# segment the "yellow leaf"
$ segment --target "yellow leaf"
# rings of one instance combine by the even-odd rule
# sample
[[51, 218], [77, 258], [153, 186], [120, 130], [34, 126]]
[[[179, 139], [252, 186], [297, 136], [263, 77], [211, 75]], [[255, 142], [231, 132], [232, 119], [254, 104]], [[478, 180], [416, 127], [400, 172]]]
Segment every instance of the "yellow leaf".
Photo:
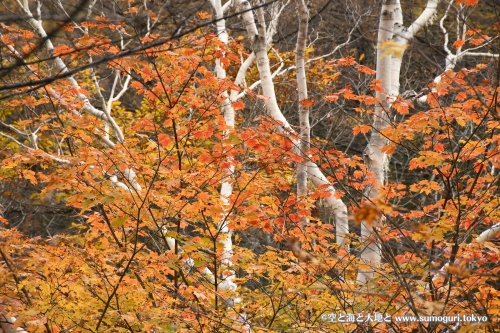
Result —
[[463, 117], [458, 117], [455, 119], [457, 123], [458, 124], [462, 127], [465, 127], [466, 123]]
[[119, 227], [124, 225], [128, 218], [127, 216], [121, 216], [123, 217], [118, 217], [114, 219], [111, 221], [111, 225], [115, 227]]
[[406, 44], [401, 44], [393, 40], [388, 40], [380, 43], [376, 48], [381, 50], [382, 51], [381, 55], [382, 57], [389, 56], [394, 56], [400, 58], [401, 58], [407, 46]]

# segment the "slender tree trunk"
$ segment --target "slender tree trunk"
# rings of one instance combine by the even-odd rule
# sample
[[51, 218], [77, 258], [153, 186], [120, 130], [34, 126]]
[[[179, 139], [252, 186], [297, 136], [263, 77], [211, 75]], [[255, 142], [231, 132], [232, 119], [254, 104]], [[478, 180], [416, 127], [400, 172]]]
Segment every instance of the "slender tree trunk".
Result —
[[[74, 76], [70, 75], [68, 79], [71, 85], [76, 91], [76, 97], [83, 102], [83, 109], [98, 118], [107, 122], [106, 128], [111, 127], [116, 140], [122, 144], [125, 138], [122, 130], [111, 115], [110, 110], [106, 108], [102, 111], [93, 106], [88, 97], [81, 92], [81, 88]], [[52, 56], [54, 52], [54, 46], [51, 40], [47, 34], [43, 26], [42, 21], [35, 19], [29, 7], [28, 2], [23, 3], [18, 2], [19, 7], [27, 16], [26, 20], [31, 26], [44, 40], [44, 47]], [[141, 187], [136, 178], [136, 173], [131, 169], [126, 168], [123, 172], [122, 177], [128, 181], [128, 185], [118, 182], [117, 177], [113, 175], [110, 179], [118, 186], [139, 195], [141, 191]], [[54, 70], [58, 73], [66, 73], [70, 70], [59, 56], [53, 56], [53, 62], [55, 66]], [[100, 140], [110, 148], [114, 149], [116, 144], [109, 139], [109, 132], [102, 135], [95, 133]], [[10, 50], [23, 61], [24, 61], [18, 52], [13, 49]], [[126, 88], [120, 92], [116, 96], [122, 95], [125, 92]], [[57, 99], [59, 98], [56, 93], [52, 92], [53, 97]], [[110, 99], [115, 98], [111, 94]], [[31, 71], [33, 67], [28, 66]], [[57, 160], [55, 157], [51, 159]], [[50, 87], [48, 92], [51, 92]]]
[[[298, 108], [300, 128], [298, 149], [298, 153], [302, 160], [302, 162], [297, 163], [297, 194], [298, 200], [303, 200], [307, 198], [307, 162], [308, 158], [307, 154], [310, 147], [310, 133], [309, 114], [308, 107], [303, 107], [302, 102], [308, 98], [307, 81], [305, 71], [305, 53], [308, 25], [308, 8], [303, 0], [297, 0], [297, 5], [299, 20], [299, 26], [296, 50], [296, 70], [298, 97]], [[303, 216], [300, 221], [305, 224], [309, 220]]]
[[[267, 97], [265, 104], [268, 115], [281, 125], [281, 129], [292, 137], [295, 137], [295, 132], [290, 125], [282, 113], [277, 102], [267, 51], [267, 47], [266, 28], [262, 8], [257, 9], [258, 23], [258, 30], [251, 10], [241, 14], [245, 21], [248, 35], [253, 38], [253, 48], [257, 61], [257, 65], [261, 81], [263, 95]], [[346, 237], [349, 231], [348, 224], [347, 207], [341, 200], [335, 197], [335, 190], [329, 181], [314, 162], [308, 160], [307, 171], [310, 179], [315, 187], [328, 185], [327, 191], [332, 194], [325, 199], [332, 211], [335, 217], [336, 225], [336, 239], [338, 244], [348, 250], [348, 245], [346, 241]], [[241, 11], [244, 7], [243, 4], [248, 3], [243, 0], [236, 0], [236, 3], [239, 7]], [[296, 146], [298, 143], [294, 138], [292, 140]], [[278, 20], [277, 17], [272, 19]]]
[[[230, 269], [232, 265], [231, 256], [232, 258], [232, 233], [229, 229], [228, 215], [223, 213], [219, 224], [220, 242], [223, 246], [223, 251], [221, 261], [221, 268], [224, 270]], [[227, 34], [221, 0], [210, 0], [216, 14], [217, 23], [216, 21], [217, 34], [220, 41], [227, 45], [228, 43], [228, 34]], [[230, 204], [229, 199], [233, 191], [233, 187], [229, 179], [234, 172], [234, 166], [229, 158], [230, 166], [226, 171], [227, 177], [222, 183], [220, 194], [224, 212]], [[235, 111], [232, 106], [227, 91], [223, 91], [222, 95], [224, 98], [222, 109], [226, 124], [230, 129], [234, 128], [235, 120]], [[223, 290], [236, 290], [237, 286], [233, 281], [235, 276], [234, 271], [230, 271], [231, 274], [223, 274], [224, 278], [217, 288]], [[218, 78], [222, 80], [226, 78], [226, 71], [223, 67], [219, 59], [216, 59], [216, 74]], [[226, 132], [225, 135], [230, 134]]]
[[[382, 92], [376, 91], [376, 97], [382, 102], [375, 107], [374, 120], [370, 139], [364, 151], [364, 159], [369, 173], [373, 178], [373, 185], [366, 188], [365, 195], [368, 200], [378, 200], [380, 187], [386, 183], [389, 160], [389, 156], [382, 151], [387, 142], [381, 133], [390, 123], [390, 106], [399, 94], [399, 82], [402, 58], [408, 42], [412, 39], [422, 26], [426, 24], [436, 11], [439, 0], [429, 0], [425, 9], [422, 13], [409, 28], [404, 28], [403, 24], [402, 11], [399, 0], [383, 0], [378, 35], [377, 61], [376, 66], [377, 71], [376, 78], [381, 84]], [[363, 220], [361, 227], [361, 236], [363, 247], [360, 257], [363, 263], [358, 273], [357, 282], [365, 283], [374, 276], [374, 268], [381, 263], [381, 247], [373, 228], [382, 221], [369, 225]], [[391, 40], [397, 44], [398, 48], [394, 53], [388, 55], [386, 51], [386, 42]]]
[[[372, 175], [374, 183], [365, 190], [365, 195], [368, 200], [377, 200], [379, 187], [384, 185], [386, 176], [386, 164], [387, 158], [386, 154], [382, 152], [382, 148], [386, 145], [386, 139], [381, 136], [380, 131], [387, 127], [390, 121], [389, 114], [390, 104], [388, 98], [388, 94], [391, 88], [391, 56], [383, 56], [383, 43], [392, 39], [396, 4], [397, 0], [384, 0], [382, 6], [378, 35], [378, 43], [376, 69], [377, 69], [376, 79], [380, 82], [383, 92], [377, 91], [375, 96], [382, 102], [376, 105], [373, 126], [369, 142], [363, 153], [364, 160], [368, 170], [368, 173]], [[381, 260], [381, 253], [379, 244], [375, 234], [373, 232], [374, 224], [369, 225], [363, 220], [361, 226], [362, 251], [360, 257], [364, 265], [360, 268], [357, 279], [358, 282], [364, 283], [373, 277], [374, 273], [373, 267], [379, 264]]]
[[483, 243], [491, 240], [495, 238], [498, 233], [500, 233], [500, 223], [498, 223], [493, 226], [482, 232], [476, 239], [477, 242], [479, 243]]
[[[81, 88], [75, 78], [72, 75], [67, 78], [73, 88], [74, 88], [78, 91], [77, 96], [84, 104], [83, 109], [96, 117], [107, 121], [112, 127], [117, 141], [121, 143], [124, 141], [124, 136], [122, 130], [108, 112], [102, 111], [95, 108], [84, 94], [80, 92]], [[27, 16], [27, 22], [31, 25], [44, 41], [44, 47], [52, 56], [54, 52], [54, 47], [43, 26], [41, 21], [35, 19], [32, 14], [26, 2], [21, 8]], [[57, 73], [66, 73], [69, 71], [63, 60], [58, 56], [53, 56], [53, 60], [55, 65], [54, 71]]]

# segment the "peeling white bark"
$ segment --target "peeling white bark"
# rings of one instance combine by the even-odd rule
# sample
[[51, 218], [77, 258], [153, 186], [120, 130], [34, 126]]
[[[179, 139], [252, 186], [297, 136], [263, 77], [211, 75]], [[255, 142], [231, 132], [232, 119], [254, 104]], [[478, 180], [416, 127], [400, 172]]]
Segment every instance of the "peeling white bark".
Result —
[[348, 217], [347, 207], [341, 199], [336, 198], [335, 192], [336, 192], [334, 188], [316, 164], [310, 161], [308, 163], [308, 174], [309, 178], [315, 187], [321, 187], [319, 186], [329, 185], [326, 191], [330, 192], [330, 196], [325, 198], [325, 200], [330, 208], [333, 212], [336, 223], [336, 241], [339, 246], [349, 250], [349, 245], [347, 241], [347, 237], [349, 232]]
[[253, 45], [257, 60], [257, 64], [260, 76], [263, 95], [266, 96], [265, 104], [267, 112], [273, 119], [279, 123], [284, 131], [292, 133], [294, 131], [282, 113], [278, 105], [271, 73], [269, 59], [267, 53], [267, 47], [265, 31], [265, 26], [260, 25], [259, 29], [259, 33], [255, 38]]
[[254, 38], [257, 34], [258, 34], [256, 25], [255, 24], [254, 17], [251, 8], [252, 8], [250, 4], [247, 0], [235, 0], [235, 2], [238, 8], [242, 13], [242, 17], [245, 23], [245, 27], [247, 31], [249, 37], [252, 42]]
[[[387, 127], [390, 123], [389, 114], [389, 110], [390, 106], [389, 102], [391, 87], [391, 76], [393, 75], [391, 69], [391, 56], [383, 55], [383, 43], [392, 39], [395, 20], [395, 9], [399, 8], [397, 0], [384, 0], [382, 6], [378, 34], [378, 43], [376, 68], [377, 70], [376, 79], [380, 81], [384, 92], [376, 91], [376, 97], [382, 102], [375, 107], [375, 112], [372, 132], [368, 144], [363, 153], [368, 172], [373, 174], [376, 185], [365, 189], [365, 196], [369, 199], [374, 199], [378, 198], [378, 191], [380, 186], [384, 185], [386, 172], [384, 162], [386, 158], [385, 153], [382, 152], [382, 148], [386, 145], [386, 139], [380, 135], [380, 131]], [[374, 276], [374, 272], [373, 268], [380, 264], [381, 260], [381, 254], [380, 245], [373, 231], [373, 224], [369, 225], [363, 221], [361, 223], [361, 239], [363, 248], [360, 254], [360, 258], [364, 265], [359, 269], [357, 280], [360, 283], [365, 283]]]
[[123, 174], [125, 178], [128, 182], [135, 190], [138, 193], [136, 194], [140, 194], [142, 189], [142, 188], [136, 179], [137, 177], [137, 175], [132, 169], [128, 168], [123, 171]]
[[[297, 6], [299, 18], [299, 26], [296, 50], [296, 72], [298, 96], [298, 108], [300, 129], [299, 134], [298, 155], [302, 158], [302, 162], [297, 162], [297, 196], [298, 200], [304, 200], [307, 196], [307, 162], [308, 158], [307, 153], [310, 147], [310, 132], [309, 113], [308, 108], [303, 107], [300, 102], [308, 98], [307, 83], [305, 71], [305, 53], [308, 25], [309, 12], [304, 0], [297, 0]], [[301, 218], [301, 222], [305, 224], [309, 220], [306, 218]]]
[[[399, 82], [402, 58], [407, 44], [415, 35], [435, 14], [439, 0], [429, 0], [425, 9], [422, 13], [408, 29], [404, 28], [401, 8], [399, 0], [384, 0], [382, 5], [378, 36], [377, 62], [376, 67], [377, 71], [376, 79], [380, 81], [384, 92], [377, 92], [376, 97], [381, 100], [381, 104], [376, 106], [372, 131], [370, 139], [364, 153], [364, 158], [369, 172], [373, 175], [376, 185], [366, 189], [365, 194], [368, 199], [373, 200], [379, 197], [378, 190], [386, 181], [389, 156], [382, 151], [383, 147], [387, 144], [387, 140], [380, 134], [390, 123], [390, 106], [399, 94]], [[364, 245], [360, 257], [364, 265], [358, 272], [357, 281], [364, 284], [374, 276], [374, 269], [381, 263], [381, 250], [380, 243], [373, 231], [373, 225], [369, 225], [363, 221], [361, 225], [361, 240]], [[384, 54], [384, 43], [391, 40], [396, 42], [401, 51], [390, 56]]]

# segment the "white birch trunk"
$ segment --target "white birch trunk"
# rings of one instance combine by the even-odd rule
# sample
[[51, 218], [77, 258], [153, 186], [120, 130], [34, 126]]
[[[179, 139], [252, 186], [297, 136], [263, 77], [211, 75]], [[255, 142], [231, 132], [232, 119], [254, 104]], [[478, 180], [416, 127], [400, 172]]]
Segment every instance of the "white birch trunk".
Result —
[[[367, 188], [364, 195], [370, 200], [375, 200], [379, 198], [378, 189], [385, 184], [387, 176], [389, 156], [381, 150], [387, 144], [387, 140], [379, 133], [390, 124], [390, 106], [399, 94], [399, 82], [402, 58], [407, 44], [415, 35], [431, 18], [435, 14], [439, 0], [429, 0], [425, 9], [407, 30], [403, 25], [402, 12], [399, 0], [383, 0], [378, 36], [377, 62], [376, 67], [377, 71], [376, 79], [380, 81], [384, 92], [377, 92], [376, 97], [380, 99], [381, 103], [375, 107], [374, 121], [370, 139], [364, 153], [364, 159], [370, 173], [374, 175], [375, 185]], [[361, 229], [361, 236], [363, 247], [360, 257], [363, 264], [358, 273], [357, 281], [364, 284], [374, 276], [374, 268], [381, 263], [381, 248], [380, 243], [373, 231], [373, 225], [368, 225], [362, 220]], [[384, 42], [392, 40], [398, 44], [400, 51], [390, 55], [384, 55]]]
[[[48, 36], [43, 26], [41, 21], [35, 19], [30, 10], [27, 2], [25, 2], [23, 6], [19, 1], [18, 4], [27, 16], [27, 21], [40, 36], [41, 38], [45, 40], [44, 46], [51, 55], [55, 64], [55, 68], [54, 68], [56, 75], [69, 72], [69, 70], [63, 60], [59, 57], [54, 55], [54, 46]], [[92, 105], [87, 97], [82, 93], [78, 91], [77, 96], [84, 104], [83, 109], [98, 118], [107, 121], [111, 126], [113, 128], [114, 134], [118, 142], [123, 143], [124, 137], [122, 130], [115, 121], [113, 117], [107, 112], [99, 110]], [[69, 76], [68, 79], [70, 82], [72, 87], [81, 92], [81, 87], [73, 76]]]
[[[385, 163], [387, 159], [386, 154], [382, 152], [382, 148], [386, 145], [386, 140], [380, 135], [380, 131], [387, 127], [390, 121], [389, 114], [390, 103], [388, 95], [391, 89], [391, 56], [382, 56], [383, 52], [383, 43], [392, 39], [396, 4], [397, 0], [384, 0], [382, 6], [378, 35], [378, 43], [376, 69], [377, 69], [376, 79], [380, 81], [384, 92], [376, 91], [376, 97], [382, 102], [375, 107], [375, 112], [373, 126], [368, 144], [363, 153], [368, 172], [372, 174], [375, 181], [376, 185], [369, 187], [365, 190], [365, 195], [369, 200], [378, 199], [378, 188], [385, 183], [386, 169]], [[360, 258], [363, 264], [359, 270], [357, 280], [360, 283], [365, 283], [374, 276], [374, 268], [381, 262], [381, 255], [380, 246], [373, 231], [373, 225], [369, 225], [363, 221], [361, 223], [361, 239], [363, 248], [360, 254]]]
[[484, 231], [476, 238], [476, 241], [479, 243], [483, 243], [491, 240], [495, 238], [498, 233], [500, 233], [500, 223], [495, 224], [495, 225]]
[[[332, 211], [336, 222], [336, 241], [338, 245], [348, 251], [349, 249], [349, 245], [347, 239], [349, 233], [348, 216], [347, 207], [341, 199], [336, 198], [335, 194], [335, 190], [329, 181], [314, 162], [308, 161], [308, 177], [316, 188], [321, 186], [328, 185], [327, 191], [330, 192], [330, 196], [324, 199]], [[342, 257], [345, 254], [341, 254]]]
[[[309, 113], [308, 108], [302, 106], [300, 103], [308, 98], [307, 83], [305, 71], [305, 53], [308, 25], [308, 8], [303, 0], [297, 0], [297, 5], [299, 20], [299, 26], [296, 50], [296, 72], [298, 96], [298, 107], [300, 130], [299, 136], [298, 153], [303, 162], [297, 162], [297, 196], [298, 200], [303, 200], [307, 198], [307, 153], [310, 147], [310, 134]], [[307, 218], [303, 217], [300, 222], [305, 223], [309, 222]]]
[[[258, 29], [252, 14], [250, 11], [243, 14], [249, 36], [255, 36], [253, 47], [257, 62], [263, 95], [267, 97], [265, 104], [267, 112], [272, 118], [280, 124], [281, 129], [291, 137], [295, 137], [295, 132], [291, 127], [279, 108], [277, 101], [269, 63], [269, 59], [267, 55], [267, 43], [265, 22], [263, 17], [262, 8], [259, 8], [259, 25]], [[337, 243], [348, 250], [348, 245], [346, 241], [346, 237], [349, 229], [348, 225], [347, 208], [345, 204], [339, 199], [335, 198], [335, 190], [326, 177], [324, 176], [315, 163], [308, 161], [308, 167], [307, 172], [313, 184], [317, 187], [323, 185], [329, 185], [327, 190], [332, 195], [326, 200], [332, 210], [336, 220]], [[236, 0], [236, 4], [241, 7], [241, 3], [247, 1], [241, 0]], [[292, 138], [291, 140], [297, 145], [297, 141]], [[254, 31], [258, 31], [258, 35], [254, 35]], [[252, 19], [250, 22], [250, 15], [252, 15]], [[278, 20], [278, 17], [272, 19]]]
[[[25, 13], [27, 17], [26, 21], [45, 41], [44, 46], [49, 53], [53, 58], [55, 74], [67, 73], [69, 70], [63, 60], [59, 57], [54, 55], [54, 46], [48, 36], [44, 28], [41, 20], [36, 20], [30, 9], [27, 1], [22, 2], [16, 1], [21, 10]], [[89, 100], [81, 91], [81, 87], [73, 76], [68, 76], [71, 85], [77, 92], [78, 99], [82, 100], [84, 104], [83, 109], [96, 117], [105, 121], [113, 130], [113, 134], [119, 143], [123, 143], [124, 139], [124, 135], [122, 130], [111, 115], [110, 109], [106, 108], [102, 111], [94, 107]], [[115, 182], [118, 186], [128, 190], [133, 194], [134, 191], [138, 196], [141, 190], [141, 186], [136, 179], [136, 173], [131, 169], [127, 168], [123, 173], [123, 177], [129, 181], [129, 186], [117, 181]], [[104, 136], [99, 133], [94, 133], [100, 140], [110, 148], [114, 149], [115, 145], [109, 138], [108, 132]], [[127, 78], [124, 88], [114, 96], [111, 94], [110, 98], [111, 104], [114, 99], [124, 94], [128, 86], [130, 79]], [[13, 47], [9, 46], [9, 50], [17, 57], [24, 62], [22, 57]], [[59, 96], [50, 87], [48, 90], [54, 98], [59, 99]], [[32, 66], [26, 65], [30, 70], [36, 73]], [[53, 159], [57, 161], [58, 159], [48, 154]], [[89, 12], [92, 5], [90, 4]], [[38, 10], [40, 13], [40, 6]]]
[[[66, 73], [69, 71], [66, 65], [61, 58], [57, 56], [53, 56], [54, 46], [48, 36], [42, 24], [42, 21], [36, 20], [30, 10], [27, 1], [22, 4], [18, 1], [17, 3], [21, 9], [27, 16], [27, 21], [31, 26], [45, 41], [44, 45], [47, 51], [52, 55], [55, 66], [56, 75], [62, 73]], [[77, 97], [85, 103], [83, 109], [98, 118], [103, 120], [113, 128], [114, 135], [118, 142], [123, 143], [124, 139], [123, 132], [110, 113], [110, 109], [104, 108], [104, 111], [99, 110], [92, 105], [87, 97], [82, 93], [78, 91]], [[134, 189], [136, 194], [140, 194], [141, 186], [136, 180], [136, 173], [131, 169], [126, 169], [123, 173], [124, 178], [128, 180], [130, 186], [115, 181], [120, 187], [130, 190]], [[105, 145], [113, 149], [116, 145], [109, 138], [108, 132], [104, 136], [97, 133], [95, 133]], [[110, 103], [124, 94], [131, 79], [127, 78], [124, 88], [114, 96], [111, 94], [110, 99]], [[81, 87], [73, 76], [69, 76], [68, 80], [70, 81], [72, 87], [79, 91], [81, 90]], [[22, 57], [13, 47], [9, 46], [9, 50], [17, 57], [24, 62]], [[59, 99], [59, 96], [49, 88], [48, 91], [52, 94], [54, 98]], [[36, 74], [35, 70], [31, 66], [27, 65], [28, 68]], [[58, 159], [51, 156], [51, 158], [57, 161]]]
[[[228, 215], [223, 212], [219, 226], [220, 236], [220, 242], [223, 246], [223, 251], [221, 261], [223, 270], [231, 269], [232, 263], [231, 259], [232, 255], [232, 233], [229, 229]], [[228, 35], [226, 29], [222, 5], [220, 0], [210, 0], [216, 14], [216, 24], [217, 34], [220, 41], [227, 45], [228, 43]], [[235, 120], [235, 112], [232, 106], [227, 91], [222, 92], [224, 99], [222, 107], [226, 124], [229, 128], [234, 128]], [[224, 211], [230, 206], [229, 198], [233, 191], [233, 187], [230, 181], [224, 180], [221, 187], [220, 196], [223, 206]], [[225, 276], [220, 284], [216, 287], [221, 290], [236, 290], [237, 286], [233, 281], [235, 277], [234, 271], [229, 270], [230, 275], [226, 272]], [[223, 67], [219, 59], [216, 59], [216, 74], [219, 79], [226, 79], [226, 71]], [[234, 172], [234, 165], [231, 163], [230, 167], [225, 171], [229, 178]]]

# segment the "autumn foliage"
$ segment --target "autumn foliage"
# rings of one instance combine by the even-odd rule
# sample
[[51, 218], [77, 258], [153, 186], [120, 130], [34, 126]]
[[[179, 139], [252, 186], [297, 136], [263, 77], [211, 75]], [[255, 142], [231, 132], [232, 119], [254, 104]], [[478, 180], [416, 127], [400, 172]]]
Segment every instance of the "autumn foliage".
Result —
[[[309, 155], [336, 188], [335, 195], [347, 204], [350, 222], [349, 249], [337, 245], [335, 238], [335, 221], [321, 203], [332, 194], [326, 187], [310, 188], [306, 199], [295, 196], [295, 164], [304, 162], [295, 149], [296, 137], [263, 110], [268, 98], [249, 86], [260, 79], [255, 69], [246, 72], [246, 85], [233, 83], [239, 68], [251, 52], [243, 35], [223, 44], [213, 31], [209, 9], [196, 15], [192, 28], [179, 38], [168, 31], [141, 33], [127, 20], [108, 19], [105, 15], [95, 15], [78, 23], [54, 21], [54, 35], [68, 37], [71, 43], [55, 43], [53, 50], [42, 45], [47, 41], [28, 24], [14, 22], [1, 24], [1, 63], [10, 72], [0, 77], [0, 183], [3, 197], [41, 208], [45, 215], [65, 225], [60, 231], [34, 237], [10, 220], [6, 210], [0, 218], [0, 318], [16, 317], [15, 325], [29, 332], [352, 332], [436, 332], [452, 328], [457, 323], [377, 322], [332, 322], [323, 319], [325, 314], [441, 315], [473, 314], [489, 318], [487, 324], [460, 323], [462, 331], [499, 331], [500, 289], [499, 245], [495, 226], [500, 220], [499, 178], [500, 160], [498, 58], [442, 73], [440, 81], [427, 85], [425, 105], [407, 96], [398, 96], [391, 105], [392, 121], [381, 134], [390, 141], [382, 150], [390, 156], [388, 182], [380, 186], [377, 201], [363, 196], [363, 190], [376, 184], [361, 155], [339, 147], [323, 132], [312, 137]], [[348, 55], [339, 59], [320, 59], [308, 65], [306, 74], [313, 78], [310, 98], [299, 102], [302, 107], [322, 111], [342, 105], [351, 115], [342, 125], [355, 141], [371, 132], [374, 106], [383, 102], [373, 96], [382, 86], [374, 78], [375, 69]], [[366, 245], [359, 237], [360, 222], [373, 226], [383, 254], [383, 263], [375, 268], [375, 277], [364, 286], [356, 282], [356, 274], [365, 264], [357, 256]], [[293, 71], [275, 77], [278, 102], [285, 106], [295, 105], [289, 86], [294, 78]], [[235, 126], [229, 126], [222, 111], [231, 90], [243, 96], [230, 104], [236, 112]], [[131, 2], [125, 17], [143, 14], [155, 23], [157, 14]], [[281, 56], [269, 53], [271, 63], [291, 66], [292, 53], [282, 49]], [[367, 82], [365, 91], [358, 90], [344, 78], [351, 75]], [[227, 205], [220, 194], [223, 181], [233, 185]], [[217, 62], [229, 73], [222, 79], [213, 72]], [[234, 240], [230, 256], [222, 244], [228, 236]], [[477, 1], [457, 1], [457, 6], [475, 6]], [[26, 218], [36, 221], [37, 209]], [[227, 281], [233, 274], [235, 287]], [[323, 121], [334, 121], [325, 113]]]

